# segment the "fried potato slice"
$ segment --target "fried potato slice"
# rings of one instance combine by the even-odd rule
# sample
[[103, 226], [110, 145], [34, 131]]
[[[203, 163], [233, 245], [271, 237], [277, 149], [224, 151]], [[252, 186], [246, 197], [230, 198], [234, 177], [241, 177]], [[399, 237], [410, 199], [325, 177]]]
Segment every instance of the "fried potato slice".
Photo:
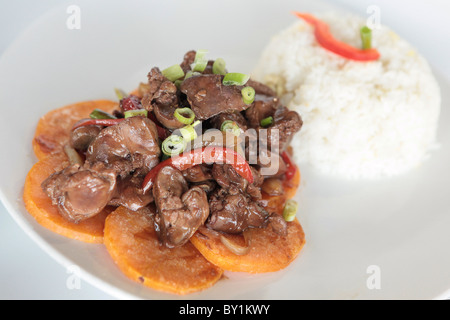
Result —
[[[288, 266], [296, 257], [305, 243], [305, 234], [299, 222], [296, 218], [293, 222], [288, 222], [287, 235], [283, 236], [277, 234], [269, 224], [266, 228], [254, 228], [245, 230], [247, 240], [241, 235], [226, 235], [216, 232], [205, 227], [200, 228], [190, 240], [208, 261], [225, 270], [238, 272], [259, 273], [271, 272], [280, 270]], [[238, 246], [242, 247], [249, 246], [248, 252], [242, 255], [238, 255], [232, 252], [223, 242], [220, 237], [225, 237], [230, 241]]]
[[107, 100], [96, 100], [72, 104], [50, 111], [39, 119], [32, 143], [33, 149], [36, 156], [40, 160], [51, 154], [62, 152], [65, 143], [69, 142], [71, 129], [74, 124], [81, 119], [88, 118], [90, 113], [97, 108], [110, 113], [114, 110], [118, 108], [118, 102]]
[[155, 209], [148, 207], [135, 212], [129, 210], [123, 207], [119, 207], [106, 218], [104, 243], [113, 260], [126, 276], [147, 286], [157, 290], [181, 295], [196, 292], [210, 287], [220, 279], [223, 271], [218, 267], [207, 261], [193, 245], [189, 242], [180, 247], [168, 248], [161, 244], [154, 229], [153, 220], [151, 216]]
[[66, 220], [59, 212], [57, 206], [53, 205], [51, 200], [41, 188], [41, 183], [53, 173], [62, 169], [69, 164], [67, 157], [64, 154], [60, 153], [51, 156], [39, 161], [32, 167], [28, 173], [25, 181], [23, 197], [24, 203], [27, 210], [36, 220], [40, 224], [50, 230], [66, 237], [90, 243], [103, 243], [103, 230], [106, 217], [113, 209], [108, 207], [94, 217], [85, 220], [78, 223], [74, 223]]

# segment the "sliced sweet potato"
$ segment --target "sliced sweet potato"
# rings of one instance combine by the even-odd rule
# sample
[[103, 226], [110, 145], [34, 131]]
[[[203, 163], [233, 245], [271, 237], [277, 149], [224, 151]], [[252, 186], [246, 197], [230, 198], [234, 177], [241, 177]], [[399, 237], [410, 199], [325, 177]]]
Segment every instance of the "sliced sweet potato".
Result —
[[[206, 259], [224, 270], [240, 272], [257, 273], [271, 272], [280, 270], [288, 266], [296, 257], [301, 250], [305, 242], [305, 236], [302, 228], [297, 219], [288, 223], [288, 231], [286, 236], [281, 236], [274, 232], [271, 226], [264, 228], [257, 228], [245, 230], [246, 234], [247, 240], [241, 235], [224, 235], [204, 227], [200, 228], [193, 236], [190, 241], [203, 255]], [[221, 236], [241, 247], [249, 246], [249, 251], [241, 256], [234, 253], [224, 244], [220, 238]]]
[[40, 119], [37, 125], [32, 143], [33, 149], [38, 159], [41, 160], [50, 154], [54, 154], [62, 151], [64, 144], [68, 142], [70, 137], [70, 131], [73, 125], [79, 120], [83, 118], [88, 118], [90, 113], [97, 108], [107, 112], [111, 112], [118, 108], [118, 103], [110, 100], [96, 100], [94, 101], [87, 101], [73, 104], [50, 111], [42, 117]]
[[151, 206], [134, 212], [123, 207], [119, 207], [106, 218], [104, 243], [112, 258], [126, 276], [156, 290], [178, 294], [186, 294], [202, 290], [211, 286], [219, 280], [222, 274], [221, 269], [207, 261], [193, 245], [189, 242], [182, 246], [171, 249], [161, 245], [155, 232], [151, 215]]
[[110, 208], [106, 208], [99, 214], [91, 218], [78, 223], [74, 223], [66, 220], [59, 213], [57, 207], [53, 205], [51, 200], [44, 192], [41, 187], [41, 183], [51, 174], [62, 169], [68, 165], [68, 159], [64, 154], [60, 153], [45, 158], [36, 163], [30, 170], [26, 178], [24, 188], [23, 198], [25, 206], [29, 213], [35, 218], [38, 223], [54, 232], [69, 238], [91, 243], [103, 243], [103, 231], [106, 216], [113, 210]]

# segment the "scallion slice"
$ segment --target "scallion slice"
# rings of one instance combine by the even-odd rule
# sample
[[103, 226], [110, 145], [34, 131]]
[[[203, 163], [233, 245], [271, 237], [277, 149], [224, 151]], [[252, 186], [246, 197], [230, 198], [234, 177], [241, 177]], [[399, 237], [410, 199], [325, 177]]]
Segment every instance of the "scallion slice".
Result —
[[167, 138], [162, 142], [161, 149], [164, 155], [168, 156], [172, 156], [177, 155], [181, 153], [185, 150], [186, 146], [186, 142], [184, 138], [180, 136], [171, 134], [172, 135]]
[[221, 131], [224, 132], [228, 131], [233, 133], [235, 136], [239, 136], [241, 133], [240, 127], [237, 125], [235, 121], [230, 120], [226, 120], [222, 123], [221, 127]]
[[116, 117], [102, 110], [98, 109], [94, 109], [90, 114], [90, 118], [93, 119], [116, 119]]
[[190, 108], [186, 107], [187, 108], [177, 108], [174, 113], [175, 118], [182, 123], [188, 125], [192, 123], [194, 121], [195, 117], [195, 113]]
[[193, 125], [188, 125], [179, 129], [180, 133], [186, 142], [189, 142], [197, 138], [197, 133]]
[[162, 69], [162, 74], [169, 80], [173, 82], [178, 79], [184, 77], [184, 75], [185, 75], [183, 70], [179, 64], [175, 64], [163, 70]]
[[298, 208], [298, 203], [295, 201], [291, 199], [287, 201], [283, 210], [283, 216], [284, 220], [290, 222], [294, 220], [295, 219]]
[[125, 91], [121, 89], [115, 88], [114, 90], [117, 97], [119, 101], [127, 97], [128, 95]]
[[226, 73], [226, 68], [225, 70], [226, 65], [225, 60], [221, 58], [219, 58], [215, 60], [212, 67], [213, 74], [225, 75]]
[[196, 51], [196, 56], [195, 54], [194, 63], [191, 65], [191, 69], [195, 72], [203, 72], [205, 69], [207, 65], [208, 61], [206, 58], [206, 54], [208, 53], [208, 50], [205, 50], [201, 49]]
[[266, 127], [270, 126], [273, 122], [273, 118], [274, 117], [270, 116], [269, 117], [262, 119], [260, 123], [262, 127]]
[[127, 118], [137, 116], [142, 116], [147, 117], [148, 115], [148, 111], [145, 109], [137, 109], [135, 110], [129, 110], [124, 112], [124, 117]]
[[255, 96], [255, 89], [249, 86], [248, 87], [244, 87], [241, 91], [244, 103], [248, 105], [254, 102]]
[[371, 45], [372, 39], [372, 31], [369, 27], [365, 26], [363, 26], [360, 30], [361, 37], [362, 43], [362, 47], [364, 50], [371, 49], [372, 47], [372, 43]]
[[245, 85], [249, 79], [251, 77], [250, 76], [245, 74], [239, 73], [227, 73], [224, 77], [223, 81], [223, 85]]

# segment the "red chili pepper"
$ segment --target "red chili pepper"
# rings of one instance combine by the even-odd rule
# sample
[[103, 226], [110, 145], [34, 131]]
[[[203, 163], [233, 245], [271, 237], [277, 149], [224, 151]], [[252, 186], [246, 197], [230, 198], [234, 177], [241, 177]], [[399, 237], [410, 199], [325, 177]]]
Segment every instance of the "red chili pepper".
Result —
[[345, 58], [353, 60], [362, 61], [373, 61], [379, 59], [380, 53], [375, 49], [368, 49], [364, 50], [356, 48], [350, 45], [343, 42], [339, 41], [333, 37], [329, 30], [329, 26], [327, 24], [311, 15], [294, 11], [293, 14], [300, 18], [301, 18], [313, 26], [315, 30], [314, 31], [315, 37], [318, 43], [324, 48]]
[[287, 180], [291, 180], [295, 175], [297, 170], [297, 168], [293, 161], [292, 161], [290, 157], [286, 151], [284, 151], [281, 155], [281, 156], [287, 167], [287, 172], [286, 170], [285, 176]]
[[151, 188], [158, 172], [165, 166], [171, 166], [181, 171], [185, 170], [196, 165], [204, 163], [224, 163], [232, 165], [238, 174], [239, 174], [250, 183], [254, 181], [252, 172], [249, 165], [245, 159], [234, 150], [222, 147], [202, 147], [204, 148], [195, 149], [177, 156], [174, 156], [160, 163], [149, 172], [144, 179], [142, 186], [144, 193]]
[[[119, 123], [124, 120], [126, 119], [124, 118], [112, 119], [91, 119], [87, 118], [89, 119], [83, 119], [77, 122], [72, 128], [72, 130], [73, 130], [79, 127], [91, 125], [107, 126], [111, 126]], [[161, 141], [167, 138], [169, 134], [167, 130], [155, 124], [157, 129], [158, 137]]]

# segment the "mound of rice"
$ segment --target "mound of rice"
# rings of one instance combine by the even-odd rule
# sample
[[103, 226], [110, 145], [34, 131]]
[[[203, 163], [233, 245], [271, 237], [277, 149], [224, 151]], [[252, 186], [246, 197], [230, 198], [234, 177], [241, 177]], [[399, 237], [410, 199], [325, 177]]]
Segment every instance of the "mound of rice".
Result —
[[[376, 178], [403, 173], [421, 164], [429, 155], [429, 151], [436, 147], [436, 134], [441, 102], [439, 87], [426, 60], [416, 52], [413, 47], [385, 26], [373, 30], [372, 44], [381, 54], [380, 60], [373, 62], [359, 62], [347, 60], [324, 49], [316, 42], [311, 26], [300, 19], [291, 26], [272, 38], [260, 57], [252, 77], [273, 87], [280, 95], [282, 103], [295, 110], [303, 117], [304, 125], [292, 143], [297, 163], [307, 162], [324, 173], [349, 178]], [[362, 47], [359, 30], [367, 21], [351, 14], [326, 13], [315, 16], [329, 24], [330, 30], [335, 38], [357, 47]]]

